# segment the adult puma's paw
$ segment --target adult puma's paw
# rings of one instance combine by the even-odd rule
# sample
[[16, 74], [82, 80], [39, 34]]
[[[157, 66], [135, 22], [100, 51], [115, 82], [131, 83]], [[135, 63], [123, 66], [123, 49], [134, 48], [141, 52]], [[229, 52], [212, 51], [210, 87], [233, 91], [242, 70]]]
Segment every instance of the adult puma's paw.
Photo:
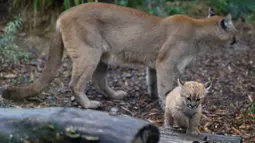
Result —
[[115, 94], [111, 96], [111, 98], [116, 99], [122, 99], [128, 95], [127, 93], [121, 90], [117, 91], [114, 93]]

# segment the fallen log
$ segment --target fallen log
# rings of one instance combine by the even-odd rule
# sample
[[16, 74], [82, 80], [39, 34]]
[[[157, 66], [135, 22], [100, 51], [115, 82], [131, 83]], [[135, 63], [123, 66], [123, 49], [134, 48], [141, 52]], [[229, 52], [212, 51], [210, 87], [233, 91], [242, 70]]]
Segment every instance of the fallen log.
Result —
[[212, 134], [202, 133], [198, 136], [194, 136], [188, 135], [177, 130], [166, 129], [164, 128], [160, 128], [160, 142], [158, 143], [242, 143], [242, 137], [240, 136], [228, 136]]
[[178, 143], [190, 143], [203, 142], [205, 136], [207, 135], [208, 141], [222, 141], [218, 143], [241, 143], [241, 137], [229, 137], [216, 135], [200, 134], [202, 135], [197, 137], [188, 135], [175, 131], [161, 128], [160, 130], [152, 124], [146, 121], [134, 118], [129, 116], [92, 110], [88, 110], [73, 108], [50, 107], [48, 108], [27, 109], [17, 108], [4, 108], [0, 109], [0, 143], [52, 143], [105, 143]]
[[23, 109], [13, 108], [4, 108], [0, 109], [0, 143], [132, 143], [157, 143], [159, 139], [159, 132], [158, 128], [148, 122], [127, 116], [123, 116], [113, 115], [106, 112], [102, 112], [93, 110], [84, 110], [76, 108], [63, 108], [53, 107], [51, 108]]

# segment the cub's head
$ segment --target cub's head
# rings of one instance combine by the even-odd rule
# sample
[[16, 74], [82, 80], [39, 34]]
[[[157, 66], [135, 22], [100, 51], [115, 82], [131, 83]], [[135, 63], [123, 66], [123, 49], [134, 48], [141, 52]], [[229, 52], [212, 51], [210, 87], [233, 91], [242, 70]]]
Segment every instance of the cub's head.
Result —
[[215, 23], [215, 28], [214, 26], [212, 30], [213, 32], [213, 37], [221, 41], [225, 44], [226, 43], [230, 45], [230, 46], [234, 46], [237, 42], [235, 34], [237, 33], [237, 31], [232, 21], [232, 17], [231, 14], [228, 14], [228, 15], [224, 17], [218, 16], [216, 16], [214, 10], [211, 8], [209, 8], [208, 15], [208, 21]]
[[211, 82], [208, 82], [204, 84], [194, 81], [190, 81], [184, 82], [179, 79], [177, 80], [178, 84], [178, 85], [181, 89], [181, 97], [183, 97], [183, 100], [187, 107], [190, 108], [194, 109], [196, 108], [203, 102], [206, 95], [211, 87]]

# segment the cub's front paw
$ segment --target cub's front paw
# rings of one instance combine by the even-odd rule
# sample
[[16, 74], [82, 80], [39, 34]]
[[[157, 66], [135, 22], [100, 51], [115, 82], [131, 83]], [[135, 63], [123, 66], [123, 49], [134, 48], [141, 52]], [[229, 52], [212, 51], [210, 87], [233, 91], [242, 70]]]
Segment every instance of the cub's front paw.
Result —
[[165, 130], [166, 129], [174, 130], [176, 129], [171, 126], [169, 125], [164, 125]]

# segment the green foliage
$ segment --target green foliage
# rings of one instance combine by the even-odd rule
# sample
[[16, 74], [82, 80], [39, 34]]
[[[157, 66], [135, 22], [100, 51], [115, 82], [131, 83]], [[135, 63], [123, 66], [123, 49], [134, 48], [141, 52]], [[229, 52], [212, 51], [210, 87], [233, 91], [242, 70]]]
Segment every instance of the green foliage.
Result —
[[241, 0], [243, 1], [237, 0], [208, 0], [208, 5], [213, 7], [217, 13], [224, 14], [231, 13], [234, 19], [236, 19], [240, 17], [240, 16], [244, 17], [245, 20], [250, 23], [254, 23], [255, 25], [255, 1], [253, 0]]
[[[175, 14], [183, 14], [189, 12], [190, 15], [190, 10], [196, 6], [196, 4], [203, 3], [207, 3], [207, 5], [214, 8], [217, 14], [222, 15], [224, 15], [230, 12], [235, 20], [241, 16], [244, 17], [247, 22], [255, 24], [255, 0], [241, 0], [243, 1], [237, 0], [210, 0], [206, 1], [202, 0], [116, 0], [116, 4], [140, 9], [151, 14], [153, 14], [159, 16], [167, 16]], [[177, 3], [178, 1], [179, 5], [170, 6], [166, 4], [168, 3]]]
[[[63, 5], [64, 3], [64, 8], [65, 10], [71, 8], [73, 6], [75, 6], [81, 4], [85, 2], [84, 0], [64, 0]], [[93, 2], [95, 0], [88, 0], [89, 2]]]
[[[128, 0], [116, 0], [116, 3], [115, 4], [122, 6], [127, 6], [128, 4]], [[132, 6], [133, 5], [129, 6], [132, 7]]]
[[[214, 8], [217, 14], [221, 15], [231, 13], [234, 19], [238, 19], [241, 15], [247, 22], [255, 24], [255, 0], [212, 0], [205, 1], [203, 0], [115, 0], [115, 3], [122, 6], [125, 6], [139, 9], [154, 15], [161, 16], [167, 16], [175, 14], [192, 14], [192, 10], [196, 4], [202, 3], [206, 3], [209, 7], [210, 6]], [[69, 9], [70, 7], [81, 4], [87, 1], [83, 0], [21, 0], [11, 0], [12, 4], [14, 8], [26, 8], [32, 5], [35, 16], [38, 11], [44, 11], [49, 9], [53, 9], [57, 7], [63, 10]], [[168, 5], [168, 3], [179, 3], [179, 5]], [[94, 2], [97, 0], [86, 0], [89, 2]]]
[[180, 14], [184, 13], [184, 11], [182, 7], [170, 7], [168, 8], [167, 9], [167, 15]]
[[[54, 6], [63, 6], [64, 11], [65, 10], [70, 8], [70, 7], [84, 3], [85, 3], [85, 0], [11, 0], [12, 4], [12, 8], [25, 8], [31, 5], [33, 6], [33, 10], [35, 15], [38, 11], [42, 11], [46, 9], [47, 8], [54, 8]], [[94, 0], [87, 0], [90, 2], [96, 1]]]
[[193, 1], [193, 2], [198, 0], [165, 0], [169, 2], [174, 2], [178, 1], [183, 2], [189, 2]]
[[227, 0], [208, 0], [208, 3], [209, 5], [214, 7], [215, 8], [216, 8], [217, 13], [226, 13]]
[[251, 113], [255, 114], [255, 105], [254, 103], [251, 107], [251, 111], [250, 109]]
[[31, 56], [26, 52], [23, 52], [19, 50], [17, 45], [14, 43], [15, 35], [20, 28], [21, 28], [22, 24], [22, 19], [18, 16], [17, 16], [14, 21], [11, 21], [7, 23], [7, 25], [4, 30], [5, 31], [4, 33], [0, 35], [0, 56], [5, 58], [10, 62], [15, 61], [19, 59], [27, 59]]
[[148, 13], [159, 16], [166, 16], [170, 15], [183, 13], [183, 8], [179, 6], [169, 7], [170, 6], [165, 6], [165, 3], [168, 1], [166, 0], [116, 0], [116, 4], [123, 6], [131, 7], [133, 8], [137, 8]]

